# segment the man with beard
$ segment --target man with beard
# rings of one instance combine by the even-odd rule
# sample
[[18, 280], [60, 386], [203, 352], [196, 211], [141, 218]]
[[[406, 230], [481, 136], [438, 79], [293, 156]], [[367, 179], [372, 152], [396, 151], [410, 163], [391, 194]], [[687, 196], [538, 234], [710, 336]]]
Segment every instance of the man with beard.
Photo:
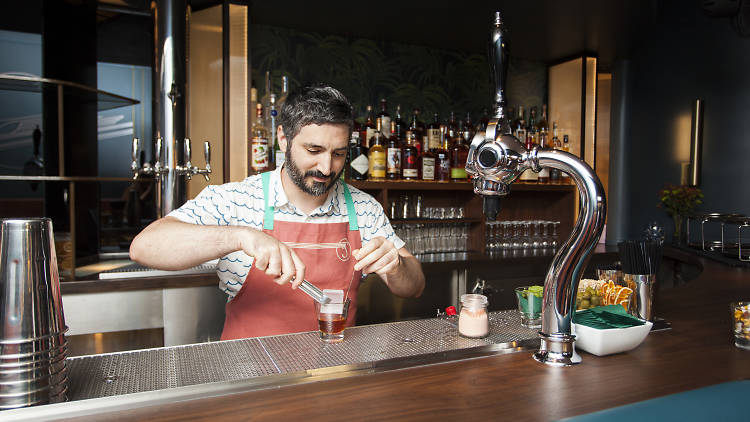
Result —
[[404, 246], [404, 242], [396, 236], [381, 206], [373, 197], [339, 180], [344, 168], [352, 125], [351, 105], [343, 94], [330, 86], [304, 87], [288, 97], [281, 110], [277, 135], [280, 147], [286, 150], [286, 161], [281, 169], [249, 177], [240, 182], [208, 186], [196, 198], [145, 228], [131, 243], [130, 254], [132, 259], [149, 267], [168, 270], [184, 269], [218, 258], [217, 273], [220, 279], [220, 288], [229, 295], [222, 340], [318, 330], [312, 299], [296, 288], [306, 279], [321, 289], [341, 289], [351, 301], [346, 326], [355, 324], [358, 285], [363, 273], [377, 273], [393, 294], [404, 297], [418, 297], [423, 290], [425, 282], [420, 263]]

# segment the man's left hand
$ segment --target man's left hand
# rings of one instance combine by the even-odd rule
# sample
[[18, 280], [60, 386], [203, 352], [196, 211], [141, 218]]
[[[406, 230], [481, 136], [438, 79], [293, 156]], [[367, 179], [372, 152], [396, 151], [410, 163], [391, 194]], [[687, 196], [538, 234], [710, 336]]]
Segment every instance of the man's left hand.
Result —
[[375, 273], [382, 276], [397, 270], [401, 263], [401, 257], [392, 242], [382, 237], [376, 237], [361, 248], [353, 251], [353, 255], [357, 262], [354, 267], [355, 271], [361, 270], [365, 273]]

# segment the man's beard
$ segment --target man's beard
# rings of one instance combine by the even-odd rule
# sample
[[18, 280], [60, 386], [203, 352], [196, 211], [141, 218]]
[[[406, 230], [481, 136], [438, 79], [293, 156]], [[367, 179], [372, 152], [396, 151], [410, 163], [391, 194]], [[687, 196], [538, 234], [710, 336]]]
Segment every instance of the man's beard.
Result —
[[[319, 171], [315, 170], [308, 171], [303, 174], [292, 158], [291, 150], [291, 146], [287, 148], [286, 154], [285, 167], [289, 176], [297, 187], [298, 187], [304, 192], [313, 196], [321, 196], [327, 193], [335, 184], [343, 172], [343, 169], [334, 176], [326, 175]], [[315, 177], [323, 179], [330, 179], [330, 182], [318, 182], [314, 180], [311, 181], [312, 185], [307, 185], [304, 180], [308, 177]]]

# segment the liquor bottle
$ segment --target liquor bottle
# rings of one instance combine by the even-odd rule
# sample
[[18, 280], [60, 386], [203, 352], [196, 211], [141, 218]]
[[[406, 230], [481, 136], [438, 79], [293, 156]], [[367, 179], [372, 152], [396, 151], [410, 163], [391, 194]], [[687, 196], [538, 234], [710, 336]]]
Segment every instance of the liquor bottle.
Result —
[[422, 150], [423, 130], [419, 126], [418, 117], [419, 111], [418, 109], [414, 109], [412, 116], [411, 122], [408, 129], [406, 133], [406, 137], [408, 140], [410, 132], [414, 136], [414, 140], [413, 146], [417, 149], [418, 156], [422, 156]]
[[476, 131], [482, 131], [482, 132], [486, 131], [486, 129], [490, 119], [488, 113], [488, 109], [484, 108], [482, 112], [482, 114], [476, 127]]
[[[535, 110], [533, 107], [530, 111], [530, 123], [526, 129], [526, 133], [525, 146], [527, 150], [531, 151], [536, 145], [535, 139], [536, 129], [534, 124], [535, 122]], [[531, 169], [528, 169], [523, 172], [519, 178], [519, 180], [527, 182], [537, 182], [539, 174]]]
[[451, 175], [451, 180], [455, 182], [466, 181], [468, 177], [465, 168], [469, 150], [462, 133], [458, 133], [454, 144], [450, 151]]
[[388, 115], [387, 108], [387, 102], [385, 98], [380, 100], [380, 111], [377, 116], [381, 119], [382, 128], [381, 126], [382, 133], [385, 137], [385, 140], [389, 138], [391, 134], [391, 117], [389, 113]]
[[[551, 143], [551, 147], [558, 150], [562, 150], [562, 144], [558, 136], [558, 127], [557, 122], [553, 122], [552, 138]], [[555, 183], [560, 181], [561, 177], [561, 171], [553, 167], [550, 171], [550, 181]]]
[[427, 140], [428, 142], [424, 149], [428, 149], [432, 151], [439, 149], [442, 145], [441, 140], [441, 131], [440, 126], [439, 117], [438, 113], [434, 113], [434, 118], [433, 122], [428, 125], [427, 130]]
[[362, 126], [360, 136], [364, 146], [369, 146], [369, 141], [374, 135], [377, 129], [376, 125], [376, 121], [373, 113], [373, 109], [371, 105], [366, 106], [367, 114], [365, 122]]
[[265, 76], [265, 89], [264, 94], [261, 98], [260, 102], [263, 108], [263, 113], [262, 118], [263, 124], [267, 124], [269, 118], [270, 104], [271, 86], [270, 71], [266, 71]]
[[529, 115], [529, 119], [527, 127], [527, 134], [531, 135], [531, 143], [534, 145], [539, 145], [539, 134], [536, 119], [536, 115], [537, 111], [536, 107], [531, 107]]
[[288, 77], [286, 76], [282, 76], [281, 80], [282, 84], [282, 89], [281, 93], [278, 97], [276, 102], [277, 108], [280, 111], [288, 96], [289, 89], [288, 82]]
[[386, 151], [384, 147], [384, 139], [381, 131], [382, 129], [382, 121], [379, 116], [376, 120], [376, 130], [373, 136], [369, 139], [370, 144], [368, 153], [369, 167], [369, 179], [381, 180], [386, 177]]
[[[538, 133], [539, 145], [542, 148], [550, 148], [549, 131], [547, 119], [547, 104], [542, 104], [542, 115], [540, 119], [537, 123], [537, 129]], [[551, 176], [551, 170], [548, 166], [541, 169], [538, 175], [538, 181], [541, 183], [549, 183]]]
[[436, 170], [436, 157], [433, 151], [425, 147], [425, 148], [420, 158], [421, 174], [421, 179], [427, 181], [431, 181], [435, 180]]
[[[566, 133], [563, 137], [562, 151], [570, 153], [569, 137]], [[562, 180], [562, 181], [569, 182], [570, 180], [570, 175], [565, 172], [561, 172]]]
[[368, 152], [368, 148], [362, 144], [359, 138], [360, 134], [358, 130], [353, 130], [350, 141], [349, 150], [349, 177], [354, 180], [366, 180], [368, 175], [369, 167]]
[[250, 108], [253, 112], [251, 113], [250, 120], [250, 127], [252, 127], [255, 123], [256, 119], [254, 111], [256, 110], [256, 105], [258, 102], [258, 90], [253, 85], [250, 90]]
[[[269, 168], [273, 168], [280, 167], [283, 163], [284, 158], [280, 157], [278, 153], [280, 149], [277, 138], [277, 124], [278, 111], [276, 107], [276, 94], [271, 93], [269, 101], [269, 119], [266, 126], [266, 130], [268, 131], [269, 139], [269, 152], [274, 151], [269, 154]], [[277, 162], [281, 159], [281, 163]]]
[[[549, 131], [547, 111], [547, 105], [543, 103], [542, 108], [542, 114], [540, 118], [537, 123], [537, 127], [539, 135], [539, 143], [541, 147], [552, 147], [548, 144], [549, 138]], [[542, 141], [542, 137], [544, 137], [544, 142]]]
[[[388, 139], [386, 153], [387, 153], [386, 174], [387, 178], [393, 180], [401, 178], [401, 164], [402, 154], [400, 140], [393, 132]], [[391, 121], [392, 126], [395, 126], [395, 122]]]
[[268, 132], [263, 122], [263, 108], [262, 104], [256, 104], [256, 121], [251, 130], [251, 136], [250, 161], [252, 171], [258, 173], [266, 171], [269, 169], [269, 149], [268, 151], [269, 141]]
[[397, 104], [395, 116], [391, 124], [392, 128], [392, 132], [398, 139], [401, 144], [404, 144], [406, 140], [406, 132], [408, 128], [406, 121], [402, 120], [401, 111], [401, 106]]
[[412, 131], [406, 131], [406, 143], [403, 148], [402, 157], [402, 178], [406, 180], [417, 180], [419, 177], [419, 155], [415, 145], [417, 138], [416, 133]]
[[473, 125], [471, 119], [470, 112], [467, 112], [465, 119], [463, 122], [463, 130], [462, 135], [467, 144], [470, 144], [475, 134]]
[[514, 132], [513, 134], [520, 142], [525, 143], [526, 137], [526, 126], [524, 114], [524, 110], [523, 106], [519, 106], [517, 116], [513, 123]]
[[447, 131], [450, 138], [451, 142], [455, 142], [456, 137], [458, 133], [459, 128], [456, 120], [454, 111], [451, 111], [449, 120], [447, 124]]
[[449, 181], [451, 177], [451, 166], [449, 146], [449, 138], [446, 130], [443, 134], [442, 139], [442, 144], [432, 152], [435, 156], [435, 180], [440, 181]]

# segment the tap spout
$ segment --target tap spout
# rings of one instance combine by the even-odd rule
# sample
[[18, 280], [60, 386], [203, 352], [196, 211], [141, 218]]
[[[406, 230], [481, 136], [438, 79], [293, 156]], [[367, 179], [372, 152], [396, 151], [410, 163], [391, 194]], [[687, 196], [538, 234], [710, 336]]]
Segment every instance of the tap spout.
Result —
[[554, 258], [545, 278], [542, 309], [541, 348], [534, 355], [535, 360], [555, 366], [566, 366], [580, 362], [580, 357], [576, 354], [573, 346], [575, 337], [571, 334], [571, 324], [575, 309], [575, 300], [578, 284], [594, 248], [602, 232], [606, 215], [606, 200], [604, 190], [600, 181], [593, 170], [583, 161], [574, 155], [560, 150], [542, 148], [537, 150], [536, 157], [538, 165], [537, 171], [543, 167], [556, 168], [569, 174], [579, 190], [580, 206], [579, 215], [570, 238], [563, 244]]

